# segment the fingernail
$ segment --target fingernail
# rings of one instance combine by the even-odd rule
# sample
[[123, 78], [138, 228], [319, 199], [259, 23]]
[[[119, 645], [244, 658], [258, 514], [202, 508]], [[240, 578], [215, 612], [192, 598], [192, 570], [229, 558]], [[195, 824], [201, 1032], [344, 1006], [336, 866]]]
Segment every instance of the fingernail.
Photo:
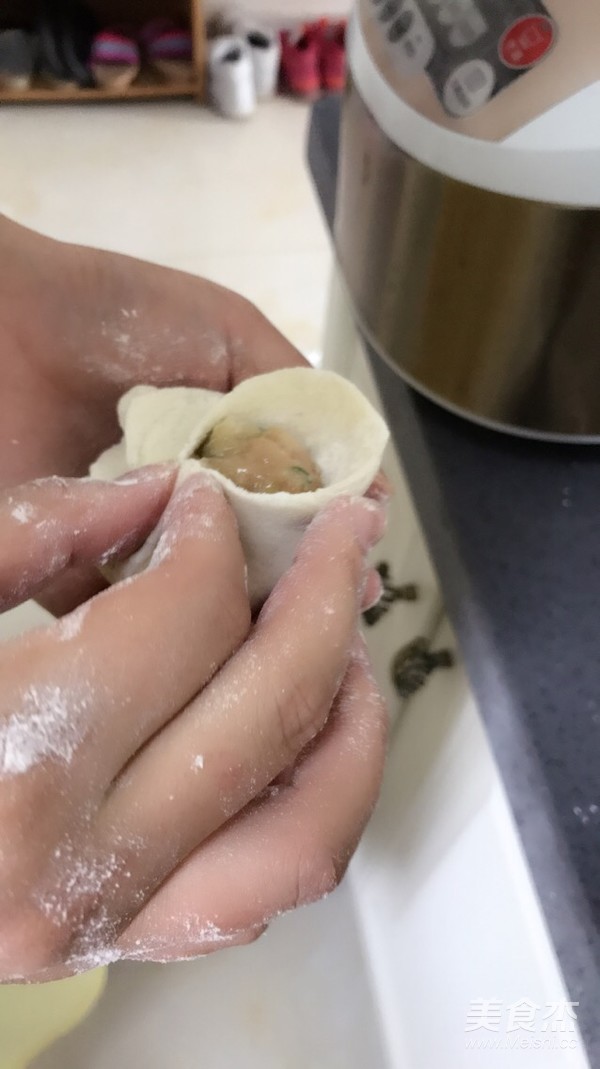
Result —
[[393, 495], [393, 487], [390, 481], [384, 472], [380, 471], [371, 485], [368, 491], [368, 496], [379, 503], [386, 504], [390, 500]]
[[172, 477], [175, 471], [175, 464], [158, 464], [148, 465], [138, 469], [125, 473], [117, 478], [115, 482], [123, 486], [131, 486], [160, 481], [166, 481]]
[[383, 593], [383, 585], [380, 574], [373, 569], [369, 569], [367, 575], [361, 603], [361, 610], [364, 612], [374, 607], [379, 601]]
[[385, 508], [380, 504], [372, 500], [364, 498], [356, 498], [351, 502], [350, 519], [356, 537], [362, 549], [366, 554], [381, 538], [385, 530], [387, 521], [387, 514]]

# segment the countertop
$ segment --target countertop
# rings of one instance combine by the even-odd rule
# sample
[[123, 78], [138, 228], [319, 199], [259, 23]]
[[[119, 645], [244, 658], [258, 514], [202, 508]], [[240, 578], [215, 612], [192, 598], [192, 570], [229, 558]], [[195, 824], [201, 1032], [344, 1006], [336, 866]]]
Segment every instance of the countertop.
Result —
[[[600, 1066], [600, 447], [536, 443], [483, 429], [442, 409], [408, 387], [369, 346], [367, 350], [397, 450], [408, 481], [467, 670], [520, 833], [537, 892], [558, 956], [571, 1000], [579, 1002], [579, 1022], [591, 1066]], [[314, 106], [308, 150], [310, 169], [329, 225], [333, 223], [341, 103], [338, 97], [326, 97]]]

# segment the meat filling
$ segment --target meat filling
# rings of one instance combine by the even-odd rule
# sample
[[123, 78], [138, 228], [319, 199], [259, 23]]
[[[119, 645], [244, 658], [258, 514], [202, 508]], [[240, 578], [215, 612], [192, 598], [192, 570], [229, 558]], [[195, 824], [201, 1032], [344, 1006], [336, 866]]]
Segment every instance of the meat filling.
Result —
[[207, 438], [198, 448], [194, 455], [244, 489], [258, 493], [273, 493], [284, 491], [294, 494], [317, 490], [323, 485], [320, 471], [310, 454], [294, 435], [280, 427], [265, 427], [248, 420], [230, 416], [217, 423]]

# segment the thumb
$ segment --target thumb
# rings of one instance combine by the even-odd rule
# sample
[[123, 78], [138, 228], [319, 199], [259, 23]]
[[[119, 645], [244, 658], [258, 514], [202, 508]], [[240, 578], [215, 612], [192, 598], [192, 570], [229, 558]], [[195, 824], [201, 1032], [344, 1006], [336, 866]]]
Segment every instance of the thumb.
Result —
[[128, 555], [139, 547], [156, 524], [169, 499], [175, 480], [175, 471], [169, 467], [155, 466], [131, 473], [114, 483], [51, 477], [17, 487], [0, 497], [0, 612], [8, 609], [35, 595], [53, 579], [85, 565], [97, 565]]

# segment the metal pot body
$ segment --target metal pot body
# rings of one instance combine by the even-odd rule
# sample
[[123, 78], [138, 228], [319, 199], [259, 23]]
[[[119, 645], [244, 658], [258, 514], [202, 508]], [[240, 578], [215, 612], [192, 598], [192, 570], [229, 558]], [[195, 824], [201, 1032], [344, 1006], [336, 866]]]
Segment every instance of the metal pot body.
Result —
[[566, 206], [494, 192], [451, 177], [419, 162], [386, 135], [351, 83], [343, 107], [335, 233], [338, 257], [362, 326], [377, 350], [408, 382], [442, 404], [480, 422], [534, 437], [600, 440], [600, 211]]

